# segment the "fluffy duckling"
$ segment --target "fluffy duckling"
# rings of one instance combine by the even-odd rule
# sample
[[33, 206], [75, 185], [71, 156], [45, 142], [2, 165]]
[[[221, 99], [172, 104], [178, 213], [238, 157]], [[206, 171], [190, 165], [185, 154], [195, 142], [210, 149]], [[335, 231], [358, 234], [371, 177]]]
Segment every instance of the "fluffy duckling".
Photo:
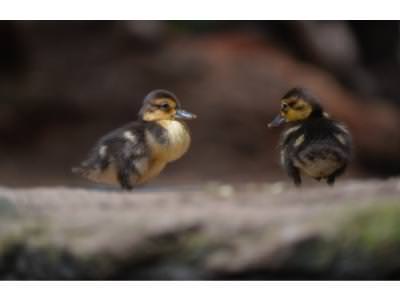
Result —
[[73, 168], [72, 171], [94, 182], [112, 185], [120, 185], [122, 189], [130, 190], [135, 186], [146, 182], [159, 175], [168, 163], [176, 160], [183, 156], [189, 148], [191, 141], [189, 130], [183, 120], [196, 119], [195, 115], [182, 109], [179, 101], [173, 93], [165, 90], [153, 90], [145, 98], [137, 120], [111, 132], [99, 139], [89, 154], [87, 160], [83, 161], [80, 167]]
[[300, 171], [317, 180], [324, 179], [329, 185], [333, 185], [337, 177], [344, 173], [350, 160], [352, 147], [351, 136], [347, 128], [342, 124], [329, 118], [328, 114], [326, 114], [316, 98], [308, 91], [302, 88], [293, 88], [282, 97], [281, 102], [280, 114], [269, 124], [269, 127], [278, 127], [286, 123], [291, 125], [282, 134], [280, 143], [281, 153], [281, 162], [284, 168], [297, 187], [301, 184]]

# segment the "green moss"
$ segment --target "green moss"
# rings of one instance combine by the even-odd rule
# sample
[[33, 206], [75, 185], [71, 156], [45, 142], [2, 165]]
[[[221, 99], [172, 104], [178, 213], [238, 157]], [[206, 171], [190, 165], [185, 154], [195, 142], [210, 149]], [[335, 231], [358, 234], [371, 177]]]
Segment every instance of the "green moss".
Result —
[[342, 229], [342, 233], [345, 243], [354, 243], [368, 251], [373, 251], [384, 247], [391, 246], [400, 245], [400, 205], [391, 205], [393, 206], [378, 207], [374, 207], [360, 213], [350, 220], [347, 224], [343, 224]]
[[352, 265], [357, 268], [363, 268], [377, 270], [381, 272], [388, 272], [396, 270], [400, 270], [400, 205], [396, 204], [380, 206], [371, 207], [359, 213], [342, 225], [336, 241], [335, 241], [339, 248], [341, 258], [347, 258], [347, 264]]
[[[346, 210], [340, 218], [332, 218], [330, 228], [300, 241], [295, 244], [284, 261], [280, 269], [290, 273], [305, 274], [319, 276], [326, 278], [371, 278], [389, 278], [400, 272], [400, 205], [390, 201], [385, 201], [385, 205], [377, 204], [362, 210]], [[325, 224], [329, 223], [327, 218]]]

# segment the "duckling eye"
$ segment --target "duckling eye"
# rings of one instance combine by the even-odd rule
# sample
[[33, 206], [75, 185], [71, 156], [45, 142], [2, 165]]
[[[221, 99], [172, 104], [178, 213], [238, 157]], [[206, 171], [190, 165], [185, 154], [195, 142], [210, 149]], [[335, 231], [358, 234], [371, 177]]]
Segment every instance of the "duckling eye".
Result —
[[159, 106], [160, 108], [165, 110], [168, 109], [169, 109], [169, 104], [167, 103], [163, 103], [165, 104], [162, 104]]
[[288, 104], [286, 103], [282, 103], [281, 108], [282, 110], [286, 110], [288, 108]]

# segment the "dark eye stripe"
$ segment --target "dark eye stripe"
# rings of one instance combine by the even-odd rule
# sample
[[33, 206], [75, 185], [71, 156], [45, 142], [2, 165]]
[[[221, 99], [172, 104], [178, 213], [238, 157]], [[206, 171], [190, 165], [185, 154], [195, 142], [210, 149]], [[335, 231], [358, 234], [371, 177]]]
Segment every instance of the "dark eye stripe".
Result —
[[170, 105], [167, 103], [162, 103], [164, 104], [160, 104], [156, 105], [157, 108], [162, 110], [166, 110], [170, 109]]
[[296, 106], [294, 106], [294, 109], [299, 110], [301, 110], [305, 108], [306, 107], [302, 104]]
[[284, 102], [283, 104], [282, 102], [281, 109], [284, 110], [288, 110], [289, 107], [296, 110], [302, 110], [306, 107], [305, 106], [304, 104], [300, 104], [297, 102], [290, 102], [288, 103]]

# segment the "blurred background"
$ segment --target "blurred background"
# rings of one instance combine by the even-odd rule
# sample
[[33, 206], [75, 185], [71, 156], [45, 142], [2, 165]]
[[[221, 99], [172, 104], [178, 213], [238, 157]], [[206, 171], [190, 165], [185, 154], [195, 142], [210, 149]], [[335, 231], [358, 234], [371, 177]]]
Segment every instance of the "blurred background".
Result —
[[400, 171], [400, 23], [393, 21], [371, 21], [359, 22], [337, 21], [173, 21], [0, 21], [0, 184], [10, 186], [56, 185], [91, 186], [88, 182], [71, 174], [70, 169], [81, 161], [95, 141], [105, 133], [135, 119], [143, 98], [151, 89], [162, 88], [175, 92], [186, 109], [198, 114], [199, 118], [189, 124], [193, 135], [193, 144], [186, 156], [168, 167], [156, 181], [160, 184], [192, 184], [202, 181], [256, 182], [274, 180], [289, 180], [280, 167], [277, 146], [280, 130], [269, 130], [266, 125], [279, 111], [279, 98], [292, 86], [305, 86], [319, 96], [327, 111], [334, 117], [346, 123], [353, 134], [355, 149], [354, 161], [346, 177], [360, 178], [397, 176]]

